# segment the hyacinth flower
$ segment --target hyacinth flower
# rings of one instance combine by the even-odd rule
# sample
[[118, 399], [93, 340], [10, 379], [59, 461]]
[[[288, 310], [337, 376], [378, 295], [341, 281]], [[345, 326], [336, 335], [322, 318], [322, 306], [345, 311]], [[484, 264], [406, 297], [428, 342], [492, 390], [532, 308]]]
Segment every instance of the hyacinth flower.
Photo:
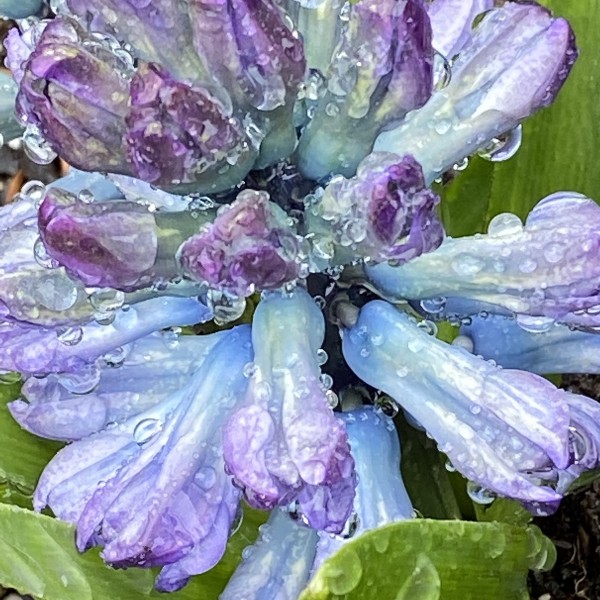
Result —
[[[596, 250], [600, 235], [600, 208], [593, 200], [572, 192], [559, 192], [539, 202], [529, 214], [524, 225], [516, 216], [507, 213], [494, 217], [486, 234], [445, 240], [437, 250], [419, 257], [407, 264], [395, 267], [385, 264], [367, 267], [368, 277], [377, 288], [394, 297], [416, 300], [436, 300], [433, 311], [469, 315], [485, 310], [540, 318], [540, 326], [556, 321], [579, 327], [597, 327], [600, 323], [599, 271]], [[448, 304], [444, 310], [444, 298]]]
[[296, 600], [308, 581], [316, 552], [317, 534], [315, 530], [306, 527], [293, 520], [287, 512], [280, 509], [272, 510], [268, 521], [259, 528], [260, 534], [259, 540], [252, 546], [244, 550], [242, 560], [220, 596], [220, 600]]
[[[354, 532], [348, 531], [353, 539], [367, 531], [392, 522], [412, 518], [415, 513], [400, 473], [400, 445], [396, 429], [392, 420], [370, 405], [346, 412], [339, 413], [339, 417], [345, 424], [353, 458], [355, 462], [358, 482], [354, 504], [354, 509], [356, 516]], [[319, 565], [343, 545], [349, 539], [320, 532], [315, 565]]]
[[371, 151], [377, 134], [389, 124], [401, 121], [408, 112], [422, 106], [430, 96], [433, 84], [433, 48], [431, 42], [431, 28], [424, 3], [419, 0], [406, 0], [399, 3], [394, 0], [364, 0], [348, 5], [347, 26], [342, 31], [326, 76], [326, 87], [300, 139], [298, 150], [298, 165], [306, 176], [317, 180], [333, 172], [349, 176], [355, 173], [359, 161]]
[[529, 322], [522, 323], [511, 317], [490, 314], [484, 317], [476, 315], [469, 317], [461, 328], [461, 335], [458, 343], [465, 344], [475, 353], [508, 369], [518, 368], [540, 374], [565, 373], [600, 373], [600, 337], [597, 333], [571, 329], [567, 326], [553, 323], [545, 323], [541, 329], [532, 328]]
[[568, 394], [537, 375], [517, 370], [504, 370], [455, 346], [437, 340], [415, 325], [411, 318], [383, 301], [372, 301], [358, 312], [348, 312], [344, 318], [348, 327], [343, 330], [343, 350], [346, 361], [359, 377], [389, 394], [437, 441], [441, 451], [447, 454], [454, 467], [476, 484], [497, 494], [522, 501], [536, 512], [545, 512], [561, 499], [560, 477], [575, 461], [575, 448], [579, 434], [570, 427]]
[[221, 332], [205, 336], [179, 336], [173, 329], [148, 335], [122, 347], [121, 353], [92, 361], [68, 372], [51, 373], [42, 377], [27, 377], [21, 391], [23, 398], [8, 404], [14, 418], [24, 429], [45, 438], [69, 441], [80, 439], [148, 410], [183, 388], [204, 358], [227, 333]]
[[0, 322], [0, 341], [3, 351], [0, 357], [0, 370], [17, 371], [29, 374], [37, 374], [77, 370], [100, 356], [106, 355], [108, 362], [119, 362], [122, 357], [122, 347], [144, 336], [161, 329], [178, 326], [192, 325], [209, 320], [212, 315], [211, 310], [196, 298], [171, 296], [149, 298], [133, 306], [121, 305], [123, 299], [109, 291], [99, 295], [108, 305], [107, 310], [100, 313], [97, 320], [69, 326], [47, 327], [17, 322]]
[[[243, 395], [247, 382], [242, 373], [244, 364], [252, 359], [249, 326], [240, 326], [221, 335], [205, 357], [193, 355], [194, 366], [184, 384], [156, 397], [155, 378], [142, 379], [145, 368], [131, 364], [126, 371], [131, 377], [131, 391], [141, 390], [151, 398], [120, 408], [122, 420], [111, 424], [100, 424], [102, 429], [67, 446], [56, 455], [42, 474], [34, 496], [34, 505], [37, 511], [48, 505], [58, 517], [77, 525], [77, 544], [80, 550], [95, 545], [103, 545], [102, 555], [107, 562], [116, 566], [163, 566], [156, 585], [162, 591], [171, 591], [183, 586], [191, 575], [210, 569], [222, 556], [237, 510], [240, 493], [224, 470], [221, 445], [221, 429], [227, 417]], [[122, 395], [125, 385], [113, 377], [101, 377], [94, 395]], [[87, 399], [85, 394], [78, 397], [83, 405]], [[135, 347], [131, 354], [140, 353]]]
[[[517, 3], [508, 2], [486, 13], [452, 65], [449, 85], [432, 95], [428, 103], [419, 110], [412, 113], [400, 126], [380, 134], [374, 145], [375, 150], [412, 154], [421, 164], [428, 182], [479, 149], [484, 149], [492, 142], [491, 154], [508, 151], [499, 140], [537, 110], [551, 103], [566, 79], [577, 56], [574, 35], [567, 21], [560, 18], [553, 18], [549, 11], [534, 2]], [[466, 9], [473, 3], [464, 2]]]
[[224, 429], [224, 455], [228, 469], [245, 492], [248, 502], [257, 508], [269, 509], [294, 503], [297, 516], [313, 527], [336, 533], [342, 530], [351, 512], [355, 483], [354, 465], [343, 425], [335, 417], [330, 404], [332, 393], [320, 371], [318, 357], [324, 335], [324, 320], [322, 314], [309, 294], [300, 287], [289, 294], [275, 292], [263, 299], [254, 314], [252, 333], [255, 360], [248, 373], [250, 377], [246, 397], [230, 418]]
[[409, 155], [402, 157], [388, 153], [372, 153], [360, 163], [356, 177], [349, 179], [337, 175], [322, 192], [318, 202], [307, 201], [306, 221], [311, 243], [313, 260], [326, 259], [326, 264], [347, 264], [359, 257], [376, 262], [390, 260], [400, 264], [438, 247], [443, 240], [444, 231], [435, 210], [440, 198], [426, 187], [420, 165]]

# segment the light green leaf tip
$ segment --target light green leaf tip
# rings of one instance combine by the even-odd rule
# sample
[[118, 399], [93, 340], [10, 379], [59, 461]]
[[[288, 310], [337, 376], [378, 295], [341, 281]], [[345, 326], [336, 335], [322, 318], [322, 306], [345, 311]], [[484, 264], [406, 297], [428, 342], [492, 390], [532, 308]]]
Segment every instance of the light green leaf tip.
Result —
[[520, 527], [496, 522], [486, 523], [414, 519], [391, 524], [364, 534], [349, 542], [321, 566], [301, 596], [299, 600], [321, 600], [343, 598], [347, 600], [383, 599], [406, 600], [479, 600], [483, 598], [509, 600], [528, 600], [526, 577], [529, 569], [549, 569], [556, 558], [554, 547], [536, 526]]

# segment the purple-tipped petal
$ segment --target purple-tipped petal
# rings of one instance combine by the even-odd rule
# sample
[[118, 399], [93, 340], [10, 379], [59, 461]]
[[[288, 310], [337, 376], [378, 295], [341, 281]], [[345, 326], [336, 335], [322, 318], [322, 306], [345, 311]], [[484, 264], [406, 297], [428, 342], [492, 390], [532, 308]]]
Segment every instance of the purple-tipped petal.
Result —
[[438, 247], [443, 240], [444, 231], [435, 210], [440, 198], [425, 186], [421, 166], [410, 156], [400, 157], [392, 154], [372, 153], [360, 164], [356, 176], [348, 180], [341, 177], [334, 178], [326, 188], [320, 202], [310, 207], [307, 213], [308, 228], [316, 234], [311, 238], [313, 245], [322, 246], [331, 240], [337, 248], [334, 262], [351, 262], [359, 256], [375, 261], [393, 260], [400, 264]]
[[433, 0], [428, 6], [428, 13], [431, 23], [433, 38], [433, 45], [436, 51], [449, 60], [453, 58], [466, 46], [471, 42], [473, 35], [473, 27], [476, 17], [494, 8], [494, 0]]
[[600, 326], [600, 264], [597, 258], [600, 245], [600, 209], [594, 201], [573, 192], [561, 192], [548, 197], [537, 204], [528, 217], [524, 226], [515, 215], [501, 214], [491, 222], [487, 234], [446, 240], [438, 249], [401, 266], [378, 265], [367, 269], [369, 279], [381, 290], [398, 298], [419, 299], [450, 297], [487, 303], [493, 309], [546, 318], [581, 327]]
[[125, 131], [125, 117], [128, 111], [129, 85], [127, 75], [127, 65], [96, 38], [82, 29], [73, 19], [60, 17], [50, 21], [24, 66], [17, 103], [17, 110], [28, 124], [36, 125], [50, 144], [69, 163], [81, 169], [128, 173], [122, 141]]
[[211, 286], [243, 296], [249, 295], [256, 290], [276, 289], [298, 277], [299, 270], [298, 257], [298, 238], [286, 223], [286, 216], [276, 205], [270, 202], [266, 193], [247, 190], [239, 194], [235, 202], [228, 207], [221, 208], [215, 221], [198, 234], [187, 240], [180, 248], [179, 259], [185, 273], [197, 280], [206, 282]]
[[252, 357], [249, 326], [243, 326], [227, 332], [219, 339], [197, 370], [183, 387], [149, 409], [99, 433], [73, 443], [58, 453], [43, 473], [35, 495], [35, 507], [39, 510], [48, 504], [58, 517], [77, 524], [77, 545], [82, 550], [93, 544], [104, 545], [103, 558], [115, 566], [169, 566], [161, 575], [158, 584], [162, 589], [173, 590], [184, 585], [189, 577], [212, 567], [224, 552], [227, 538], [236, 513], [240, 494], [224, 471], [221, 444], [221, 427], [247, 386], [241, 370]]
[[131, 85], [131, 104], [126, 119], [127, 126], [126, 139], [127, 155], [134, 174], [141, 179], [159, 186], [175, 188], [192, 186], [196, 193], [202, 185], [209, 191], [221, 191], [239, 182], [250, 169], [256, 155], [246, 138], [244, 131], [240, 124], [222, 105], [204, 89], [175, 81], [164, 68], [152, 63], [142, 63], [133, 78]]
[[399, 128], [380, 134], [375, 144], [375, 150], [410, 153], [423, 165], [426, 180], [430, 181], [470, 154], [490, 143], [493, 139], [514, 129], [519, 122], [553, 101], [568, 75], [577, 57], [574, 35], [567, 21], [561, 18], [554, 18], [547, 9], [532, 1], [522, 3], [508, 2], [486, 14], [473, 33], [473, 37], [452, 65], [452, 77], [448, 86], [433, 95], [429, 102], [418, 111], [413, 112]]
[[[392, 522], [412, 518], [413, 508], [400, 473], [400, 446], [398, 436], [393, 421], [371, 407], [364, 407], [348, 412], [341, 413], [339, 417], [345, 424], [358, 478], [354, 508], [356, 515], [356, 528], [352, 540], [367, 531]], [[313, 570], [348, 541], [342, 537], [320, 533], [316, 559]]]
[[529, 503], [553, 503], [560, 499], [560, 493], [539, 481], [553, 478], [545, 473], [564, 471], [570, 463], [568, 395], [540, 377], [526, 372], [503, 370], [455, 346], [451, 346], [433, 338], [416, 325], [409, 317], [383, 301], [374, 301], [363, 307], [355, 325], [343, 332], [343, 350], [345, 359], [356, 374], [366, 382], [388, 393], [420, 423], [438, 443], [441, 451], [447, 454], [455, 467], [474, 482], [497, 493]]
[[21, 392], [24, 398], [8, 404], [12, 417], [26, 430], [41, 437], [69, 441], [80, 439], [145, 411], [160, 403], [186, 384], [191, 375], [198, 369], [206, 355], [226, 332], [206, 336], [177, 336], [172, 332], [152, 334], [123, 347], [124, 360], [117, 368], [113, 363], [100, 359], [70, 373], [50, 374], [43, 377], [30, 377], [24, 383]]
[[371, 150], [377, 134], [392, 123], [402, 120], [407, 113], [423, 105], [431, 95], [433, 79], [433, 51], [431, 43], [431, 28], [423, 0], [384, 0], [362, 0], [350, 5], [349, 18], [333, 57], [327, 76], [327, 90], [302, 134], [298, 151], [299, 165], [305, 175], [314, 179], [319, 179], [333, 172], [349, 176], [354, 174], [358, 164]]
[[260, 303], [254, 316], [253, 329], [253, 342], [256, 358], [245, 402], [231, 417], [224, 430], [224, 452], [228, 468], [244, 489], [249, 502], [256, 507], [266, 508], [298, 502], [299, 511], [311, 526], [333, 532], [340, 532], [351, 511], [355, 482], [352, 460], [343, 426], [334, 416], [325, 391], [319, 379], [320, 372], [316, 355], [324, 335], [323, 317], [313, 300], [304, 290], [297, 288], [290, 296], [273, 294]]

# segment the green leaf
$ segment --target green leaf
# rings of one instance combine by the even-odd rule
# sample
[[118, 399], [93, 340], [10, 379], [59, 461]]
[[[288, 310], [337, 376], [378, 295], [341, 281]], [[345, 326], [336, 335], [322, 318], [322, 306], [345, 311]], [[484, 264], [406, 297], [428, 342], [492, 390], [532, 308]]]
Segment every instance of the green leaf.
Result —
[[349, 542], [320, 567], [299, 600], [323, 600], [343, 597], [347, 600], [377, 598], [389, 600], [479, 600], [483, 598], [509, 600], [524, 600], [529, 598], [526, 583], [527, 569], [549, 569], [554, 562], [556, 556], [553, 544], [534, 526], [518, 527], [501, 523], [483, 523], [416, 519], [394, 523], [366, 533]]
[[489, 505], [474, 504], [477, 520], [482, 521], [491, 522], [496, 521], [516, 525], [526, 525], [533, 520], [532, 514], [528, 511], [518, 502], [511, 499], [501, 498], [497, 498]]
[[401, 470], [406, 487], [414, 507], [425, 517], [445, 519], [460, 519], [462, 516], [448, 472], [445, 467], [446, 459], [437, 449], [435, 442], [427, 437], [423, 432], [419, 431], [409, 425], [400, 413], [395, 419], [401, 442], [402, 455]]
[[58, 450], [63, 446], [59, 443], [36, 437], [23, 430], [14, 420], [8, 410], [6, 404], [19, 396], [20, 383], [0, 384], [0, 443], [2, 447], [0, 454], [0, 483], [7, 483], [17, 487], [17, 491], [25, 495], [32, 492], [43, 469]]
[[[106, 567], [95, 549], [80, 555], [75, 548], [73, 527], [61, 521], [14, 506], [0, 504], [0, 585], [17, 589], [21, 593], [48, 600], [134, 600], [145, 598], [165, 600], [166, 596], [153, 590], [154, 571], [134, 568], [120, 572]], [[256, 537], [258, 525], [265, 520], [265, 514], [248, 509], [240, 529], [231, 539], [224, 559], [210, 572], [193, 578], [185, 588], [168, 596], [169, 600], [217, 600], [239, 560], [242, 548], [253, 542]]]

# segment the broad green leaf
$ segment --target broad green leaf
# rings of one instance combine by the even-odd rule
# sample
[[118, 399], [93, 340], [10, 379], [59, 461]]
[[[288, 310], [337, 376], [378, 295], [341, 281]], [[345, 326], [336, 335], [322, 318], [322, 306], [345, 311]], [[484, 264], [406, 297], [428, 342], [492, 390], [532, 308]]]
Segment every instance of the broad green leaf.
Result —
[[17, 490], [24, 494], [31, 493], [43, 469], [58, 450], [62, 447], [60, 443], [39, 438], [30, 434], [22, 429], [13, 419], [5, 405], [19, 396], [20, 383], [9, 384], [0, 384], [0, 443], [2, 447], [0, 454], [0, 483], [6, 483], [17, 487]]
[[463, 516], [457, 502], [449, 474], [445, 467], [446, 458], [437, 449], [435, 442], [427, 437], [423, 432], [419, 431], [409, 425], [400, 413], [396, 419], [402, 450], [401, 469], [405, 485], [414, 507], [425, 517], [445, 519], [459, 519]]
[[[80, 555], [75, 548], [73, 527], [61, 521], [14, 506], [0, 504], [0, 585], [15, 588], [21, 593], [45, 600], [132, 600], [148, 598], [165, 600], [166, 596], [153, 590], [154, 572], [142, 569], [114, 570], [105, 566], [95, 549]], [[231, 538], [225, 558], [210, 572], [193, 578], [187, 586], [178, 592], [168, 595], [169, 600], [217, 600], [241, 556], [241, 550], [256, 539], [258, 525], [265, 521], [265, 514], [248, 509], [240, 530]]]
[[340, 598], [347, 600], [374, 598], [389, 600], [483, 600], [528, 600], [526, 577], [529, 569], [546, 569], [551, 567], [556, 557], [554, 546], [535, 526], [518, 527], [502, 523], [484, 523], [416, 519], [394, 523], [366, 533], [349, 542], [320, 567], [299, 600], [322, 600]]

